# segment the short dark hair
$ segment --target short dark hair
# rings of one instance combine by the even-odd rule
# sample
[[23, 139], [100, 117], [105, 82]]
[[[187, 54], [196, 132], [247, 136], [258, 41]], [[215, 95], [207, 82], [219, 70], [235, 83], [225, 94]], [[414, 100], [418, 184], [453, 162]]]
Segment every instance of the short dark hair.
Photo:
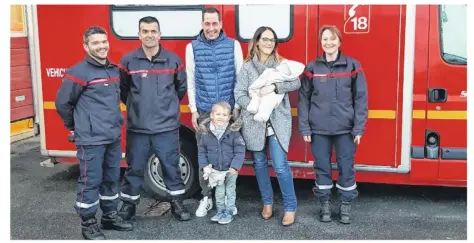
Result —
[[152, 16], [148, 16], [141, 18], [139, 21], [139, 31], [140, 29], [140, 24], [143, 23], [151, 24], [152, 23], [157, 23], [159, 32], [160, 30], [160, 24], [157, 18]]
[[204, 8], [202, 11], [202, 21], [204, 21], [204, 15], [207, 13], [211, 13], [209, 14], [216, 13], [217, 13], [218, 17], [218, 20], [221, 21], [221, 17], [220, 13], [217, 9], [213, 7], [208, 7], [210, 8]]
[[103, 29], [101, 27], [95, 26], [90, 26], [85, 32], [83, 38], [84, 44], [88, 44], [90, 36], [96, 34], [102, 34], [107, 35], [107, 32]]

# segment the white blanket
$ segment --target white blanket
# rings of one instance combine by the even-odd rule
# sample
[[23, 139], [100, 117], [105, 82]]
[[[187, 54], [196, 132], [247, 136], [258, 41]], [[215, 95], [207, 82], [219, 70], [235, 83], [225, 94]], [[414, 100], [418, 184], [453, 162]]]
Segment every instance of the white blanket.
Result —
[[246, 110], [253, 114], [254, 114], [254, 120], [264, 122], [268, 121], [273, 109], [279, 105], [285, 94], [277, 94], [274, 92], [261, 96], [259, 94], [260, 89], [266, 86], [272, 85], [274, 83], [289, 81], [295, 80], [304, 71], [305, 65], [299, 62], [288, 60], [284, 60], [275, 68], [267, 68], [249, 87], [249, 95], [251, 100]]

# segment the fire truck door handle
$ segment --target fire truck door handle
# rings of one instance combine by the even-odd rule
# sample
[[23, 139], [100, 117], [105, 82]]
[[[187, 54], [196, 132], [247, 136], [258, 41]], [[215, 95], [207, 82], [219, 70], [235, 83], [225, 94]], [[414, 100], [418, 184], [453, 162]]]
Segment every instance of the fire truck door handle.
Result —
[[447, 90], [444, 88], [429, 88], [428, 93], [428, 102], [433, 103], [439, 103], [446, 102], [447, 98]]

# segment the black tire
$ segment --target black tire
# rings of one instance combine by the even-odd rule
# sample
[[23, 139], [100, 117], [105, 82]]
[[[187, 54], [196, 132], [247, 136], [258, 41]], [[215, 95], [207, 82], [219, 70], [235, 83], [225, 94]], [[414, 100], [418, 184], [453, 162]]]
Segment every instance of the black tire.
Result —
[[[188, 198], [194, 195], [199, 190], [198, 171], [198, 166], [196, 145], [193, 143], [184, 139], [180, 141], [180, 167], [185, 186], [185, 191], [184, 198]], [[153, 198], [157, 200], [164, 200], [168, 199], [169, 195], [162, 179], [162, 175], [160, 163], [158, 159], [153, 152], [150, 152], [145, 171], [143, 188], [144, 190], [144, 196]]]

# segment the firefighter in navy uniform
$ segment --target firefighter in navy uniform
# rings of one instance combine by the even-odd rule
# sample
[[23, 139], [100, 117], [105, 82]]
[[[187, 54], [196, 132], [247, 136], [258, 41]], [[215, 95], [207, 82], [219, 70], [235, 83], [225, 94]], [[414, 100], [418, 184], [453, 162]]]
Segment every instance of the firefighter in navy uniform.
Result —
[[125, 174], [120, 195], [123, 204], [119, 213], [125, 220], [132, 219], [136, 213], [136, 207], [140, 201], [140, 191], [143, 185], [146, 165], [151, 147], [160, 161], [163, 174], [163, 179], [170, 197], [172, 214], [182, 221], [190, 220], [190, 214], [183, 204], [184, 185], [179, 168], [179, 154], [180, 100], [184, 97], [186, 90], [186, 76], [183, 64], [177, 55], [163, 48], [159, 43], [161, 33], [158, 20], [154, 17], [145, 17], [139, 20], [139, 39], [143, 42], [140, 47], [124, 56], [120, 63], [120, 85], [122, 102], [127, 105], [127, 122], [126, 155], [128, 167]]
[[118, 196], [120, 180], [120, 163], [122, 155], [121, 144], [121, 127], [124, 121], [120, 108], [119, 70], [117, 66], [109, 62], [107, 56], [109, 45], [106, 32], [99, 27], [89, 27], [84, 34], [84, 48], [88, 54], [84, 60], [69, 68], [64, 76], [63, 81], [58, 91], [55, 104], [58, 112], [66, 127], [73, 135], [77, 151], [77, 156], [80, 161], [80, 175], [77, 184], [75, 209], [82, 219], [82, 234], [85, 239], [101, 240], [106, 239], [99, 226], [95, 216], [99, 205], [103, 213], [100, 226], [104, 229], [109, 229], [121, 231], [127, 231], [132, 230], [132, 225], [122, 220], [118, 214]]
[[349, 224], [351, 203], [357, 198], [358, 194], [356, 187], [354, 165], [354, 155], [356, 147], [359, 144], [364, 131], [368, 113], [368, 107], [367, 103], [368, 97], [366, 79], [359, 62], [353, 58], [343, 55], [339, 50], [342, 40], [339, 30], [334, 26], [323, 26], [320, 31], [319, 38], [324, 51], [323, 55], [307, 64], [301, 83], [298, 102], [299, 129], [305, 141], [311, 143], [311, 148], [315, 161], [314, 165], [316, 174], [315, 193], [321, 203], [320, 218], [321, 222], [331, 222], [330, 204], [331, 198], [331, 189], [333, 185], [331, 164], [330, 160], [333, 146], [335, 147], [337, 165], [339, 174], [336, 186], [338, 190], [341, 202], [340, 207], [340, 223]]

